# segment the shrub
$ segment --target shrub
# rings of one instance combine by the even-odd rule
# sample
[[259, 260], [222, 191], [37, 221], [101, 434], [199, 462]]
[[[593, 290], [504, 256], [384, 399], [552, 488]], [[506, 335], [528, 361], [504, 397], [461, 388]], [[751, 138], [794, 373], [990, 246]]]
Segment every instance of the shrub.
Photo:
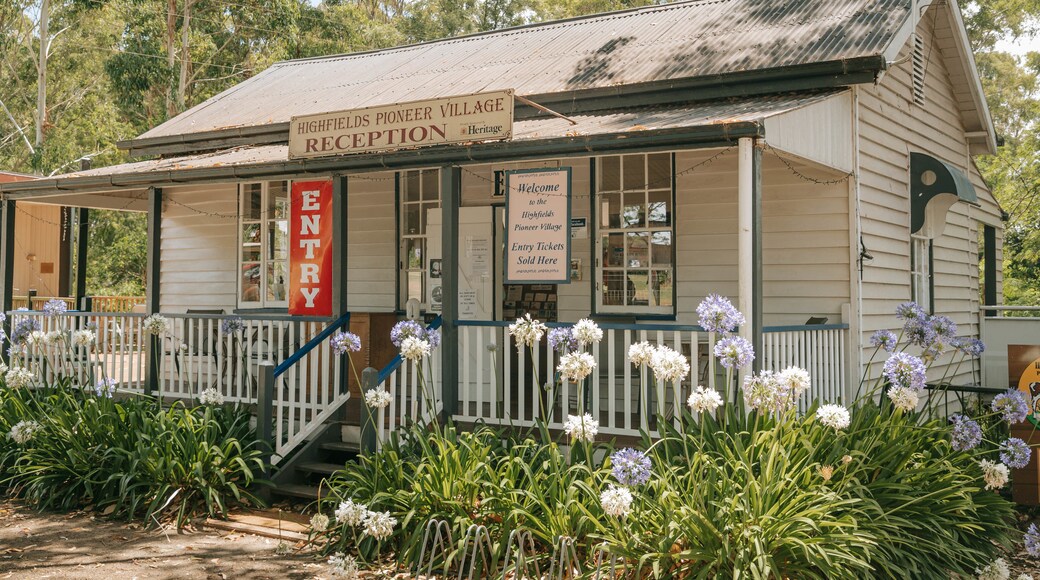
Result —
[[[258, 502], [249, 489], [263, 469], [262, 450], [249, 424], [250, 414], [244, 408], [206, 407], [190, 409], [176, 403], [165, 410], [148, 397], [133, 397], [122, 401], [96, 396], [63, 383], [53, 387], [34, 389], [0, 389], [0, 472], [0, 481], [17, 494], [40, 508], [64, 510], [91, 505], [122, 516], [151, 518], [173, 511], [180, 526], [195, 514], [224, 515], [230, 504]], [[7, 435], [19, 422], [32, 420], [40, 425], [29, 440], [20, 445]]]

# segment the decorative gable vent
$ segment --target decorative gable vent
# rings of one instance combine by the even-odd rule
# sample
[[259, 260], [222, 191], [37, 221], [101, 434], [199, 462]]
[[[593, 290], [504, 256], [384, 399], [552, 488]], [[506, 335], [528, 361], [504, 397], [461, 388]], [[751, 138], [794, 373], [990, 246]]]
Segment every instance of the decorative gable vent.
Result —
[[913, 36], [912, 60], [912, 92], [913, 102], [918, 105], [924, 105], [925, 97], [925, 81], [926, 63], [924, 51], [924, 42], [921, 36], [915, 33]]

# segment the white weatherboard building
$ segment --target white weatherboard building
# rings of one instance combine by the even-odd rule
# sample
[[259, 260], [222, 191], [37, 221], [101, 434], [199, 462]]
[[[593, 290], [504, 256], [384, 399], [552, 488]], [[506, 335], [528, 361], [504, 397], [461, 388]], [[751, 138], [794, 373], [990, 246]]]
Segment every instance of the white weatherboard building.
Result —
[[[187, 397], [212, 386], [231, 400], [257, 401], [262, 359], [278, 363], [271, 404], [276, 451], [284, 472], [324, 470], [320, 455], [341, 445], [338, 419], [357, 427], [358, 390], [349, 398], [348, 369], [329, 352], [328, 334], [347, 323], [367, 342], [360, 364], [382, 370], [366, 380], [391, 390], [394, 402], [379, 419], [384, 429], [423, 412], [415, 370], [391, 358], [384, 330], [412, 310], [445, 335], [426, 373], [444, 411], [463, 421], [528, 425], [546, 403], [532, 381], [550, 379], [552, 352], [516, 353], [503, 327], [525, 311], [557, 324], [592, 316], [605, 330], [587, 399], [606, 434], [635, 435], [646, 417], [639, 375], [624, 359], [628, 344], [645, 339], [678, 347], [698, 363], [682, 390], [710, 381], [705, 366], [708, 336], [697, 327], [696, 306], [710, 292], [730, 296], [749, 318], [741, 332], [757, 343], [761, 368], [808, 367], [815, 381], [812, 396], [831, 401], [851, 398], [870, 352], [867, 339], [874, 330], [895, 327], [894, 306], [911, 299], [953, 318], [963, 336], [979, 335], [981, 287], [992, 305], [1000, 295], [1002, 213], [971, 158], [995, 150], [994, 134], [957, 3], [900, 0], [794, 3], [781, 0], [723, 0], [683, 2], [552, 22], [378, 51], [281, 63], [122, 145], [142, 161], [1, 187], [9, 232], [21, 201], [150, 212], [150, 310], [175, 318], [174, 335], [151, 347], [140, 336], [140, 315], [72, 315], [76, 324], [99, 321], [104, 360], [124, 387]], [[536, 284], [505, 279], [507, 261], [519, 259], [505, 244], [516, 223], [506, 218], [509, 184], [529, 169], [569, 169], [568, 216], [567, 264]], [[331, 267], [320, 274], [332, 299], [328, 316], [289, 315], [293, 271], [290, 196], [294, 183], [331, 180]], [[480, 133], [446, 132], [436, 104], [504, 93], [508, 107], [474, 124]], [[565, 384], [553, 405], [552, 424], [558, 427], [577, 401], [577, 388]], [[239, 335], [220, 334], [220, 322], [234, 313], [247, 323]], [[978, 368], [963, 364], [953, 382], [978, 383]], [[389, 109], [396, 115], [376, 130], [375, 115]]]

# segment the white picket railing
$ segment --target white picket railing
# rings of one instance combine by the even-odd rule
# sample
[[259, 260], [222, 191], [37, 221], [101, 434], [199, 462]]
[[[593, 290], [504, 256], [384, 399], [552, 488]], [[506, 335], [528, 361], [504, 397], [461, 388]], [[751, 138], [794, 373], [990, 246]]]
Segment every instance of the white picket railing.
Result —
[[848, 381], [847, 352], [846, 343], [847, 325], [826, 325], [767, 327], [763, 337], [764, 346], [762, 356], [764, 369], [779, 371], [789, 366], [805, 368], [812, 378], [811, 392], [799, 400], [799, 410], [804, 411], [816, 398], [825, 403], [841, 403], [846, 399], [845, 387]]
[[[58, 316], [48, 316], [41, 312], [16, 311], [11, 313], [13, 326], [27, 318], [37, 319], [42, 332], [61, 334], [63, 338], [27, 348], [21, 361], [48, 383], [62, 377], [70, 377], [78, 385], [90, 387], [103, 378], [115, 379], [118, 391], [140, 394], [145, 391], [149, 364], [154, 356], [158, 367], [158, 387], [154, 394], [166, 399], [197, 400], [202, 391], [215, 388], [228, 403], [256, 404], [259, 379], [258, 364], [265, 360], [279, 365], [324, 330], [330, 321], [325, 319], [282, 316], [240, 317], [244, 329], [228, 333], [221, 332], [221, 324], [231, 316], [202, 314], [167, 314], [172, 330], [158, 339], [160, 347], [156, 353], [149, 352], [150, 337], [143, 328], [144, 314], [71, 312]], [[330, 417], [349, 396], [341, 376], [341, 367], [327, 340], [323, 340], [278, 376], [273, 400], [275, 460], [292, 450]], [[88, 328], [95, 329], [97, 341], [93, 348], [71, 346], [71, 332]]]
[[[441, 374], [441, 350], [439, 344], [421, 364], [405, 360], [399, 355], [381, 370], [376, 382], [378, 387], [387, 390], [391, 395], [391, 403], [386, 408], [380, 409], [374, 414], [377, 450], [400, 427], [411, 422], [428, 423], [443, 410]], [[440, 323], [438, 318], [428, 329], [438, 329]]]

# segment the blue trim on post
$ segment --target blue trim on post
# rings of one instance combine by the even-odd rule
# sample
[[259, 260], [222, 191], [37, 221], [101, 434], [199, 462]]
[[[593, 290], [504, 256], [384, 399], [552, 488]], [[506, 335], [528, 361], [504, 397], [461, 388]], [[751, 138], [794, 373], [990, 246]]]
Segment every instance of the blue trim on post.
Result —
[[307, 354], [331, 335], [337, 330], [342, 327], [349, 324], [350, 317], [350, 313], [347, 312], [334, 322], [330, 324], [320, 333], [309, 341], [302, 347], [291, 355], [274, 369], [274, 376], [278, 377], [294, 365]]
[[[383, 369], [379, 371], [377, 378], [377, 385], [381, 384], [388, 378], [391, 373], [400, 367], [404, 360], [401, 354], [397, 354]], [[438, 316], [426, 327], [426, 331], [435, 330], [441, 327], [442, 321], [442, 316]], [[463, 321], [457, 321], [457, 324], [461, 323]]]

